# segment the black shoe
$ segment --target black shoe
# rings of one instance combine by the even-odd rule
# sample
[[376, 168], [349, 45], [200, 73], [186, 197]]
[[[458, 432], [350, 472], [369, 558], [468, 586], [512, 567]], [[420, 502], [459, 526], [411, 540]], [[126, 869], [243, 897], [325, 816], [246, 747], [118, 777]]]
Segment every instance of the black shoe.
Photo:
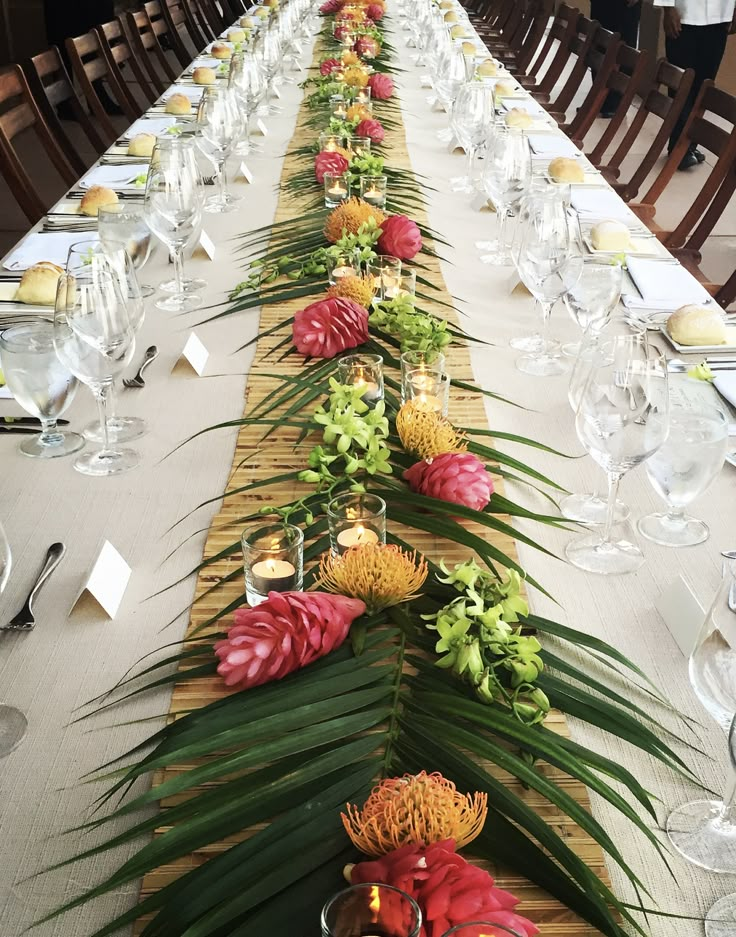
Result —
[[705, 154], [701, 151], [695, 147], [692, 151], [698, 163], [704, 163], [706, 158]]
[[683, 171], [693, 167], [699, 164], [699, 162], [693, 150], [688, 150], [678, 166], [678, 171]]

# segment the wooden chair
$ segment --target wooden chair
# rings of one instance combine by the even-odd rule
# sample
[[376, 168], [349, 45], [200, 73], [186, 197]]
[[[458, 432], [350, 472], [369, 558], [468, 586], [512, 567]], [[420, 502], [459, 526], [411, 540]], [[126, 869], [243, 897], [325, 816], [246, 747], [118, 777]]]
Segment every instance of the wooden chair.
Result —
[[736, 270], [734, 270], [728, 280], [719, 288], [715, 294], [716, 301], [726, 310], [736, 301]]
[[[139, 110], [141, 115], [146, 108], [154, 103], [158, 97], [135, 52], [125, 29], [120, 21], [114, 20], [95, 27], [103, 53], [107, 59], [110, 70], [116, 74], [121, 87], [133, 110]], [[129, 68], [145, 100], [143, 105], [137, 100], [123, 70]]]
[[[562, 126], [566, 133], [573, 141], [582, 140], [594, 123], [608, 94], [609, 80], [617, 68], [619, 50], [625, 45], [618, 34], [599, 26], [585, 62], [594, 76], [591, 87], [572, 120]], [[560, 114], [554, 117], [564, 119], [564, 115]]]
[[533, 57], [526, 74], [516, 76], [522, 86], [533, 92], [537, 91], [548, 98], [561, 76], [569, 59], [568, 49], [575, 33], [580, 13], [563, 3], [558, 10], [544, 42]]
[[[188, 33], [183, 10], [173, 5], [171, 10], [168, 4], [159, 0], [147, 0], [142, 7], [162, 48], [172, 50], [182, 70], [187, 67], [196, 53], [201, 47], [193, 46], [192, 52], [187, 48], [182, 37], [183, 32], [191, 43], [191, 38]], [[181, 21], [177, 18], [181, 12]], [[179, 27], [179, 21], [181, 26], [181, 33]]]
[[[606, 178], [626, 202], [634, 199], [665, 148], [678, 117], [686, 103], [695, 74], [691, 69], [683, 70], [672, 65], [664, 59], [660, 59], [653, 79], [642, 97], [641, 102], [627, 130], [621, 139], [610, 159], [606, 160], [604, 155], [612, 142], [601, 140], [591, 154], [591, 161], [600, 168]], [[632, 149], [645, 123], [650, 116], [660, 120], [661, 124], [641, 162], [627, 182], [619, 181], [621, 165]]]
[[192, 23], [199, 34], [205, 38], [205, 45], [213, 41], [221, 30], [211, 24], [208, 16], [208, 12], [199, 0], [180, 0], [187, 14], [187, 21]]
[[579, 14], [573, 32], [570, 36], [566, 50], [566, 61], [565, 65], [568, 69], [564, 82], [555, 99], [551, 100], [550, 96], [554, 87], [547, 86], [532, 90], [533, 97], [546, 104], [549, 111], [560, 121], [564, 120], [564, 116], [567, 112], [585, 77], [589, 59], [601, 27], [598, 22]]
[[16, 64], [0, 69], [0, 171], [21, 209], [31, 224], [35, 224], [45, 213], [48, 207], [44, 202], [23, 165], [23, 157], [14, 144], [15, 138], [24, 131], [32, 131], [48, 156], [51, 163], [67, 186], [74, 185], [79, 175], [64, 155], [31, 92], [22, 69]]
[[152, 24], [144, 8], [135, 12], [127, 12], [124, 17], [118, 17], [121, 26], [126, 29], [131, 45], [139, 61], [144, 64], [151, 84], [159, 96], [164, 93], [168, 86], [177, 79], [177, 74], [168, 60], [155, 32]]
[[95, 90], [94, 83], [104, 80], [110, 88], [115, 99], [128, 121], [132, 123], [140, 116], [141, 108], [132, 104], [118, 77], [117, 71], [112, 68], [108, 59], [103, 50], [99, 35], [93, 30], [81, 36], [67, 38], [65, 45], [73, 73], [96, 119], [105, 130], [107, 136], [117, 140], [118, 134]]
[[98, 128], [94, 125], [73, 86], [58, 48], [53, 47], [33, 57], [23, 64], [24, 73], [34, 99], [44, 116], [45, 121], [68, 161], [79, 177], [89, 168], [79, 154], [78, 147], [72, 142], [56, 112], [60, 105], [65, 104], [70, 108], [77, 124], [89, 140], [93, 152], [100, 154], [114, 142], [114, 138], [107, 138], [103, 128]]
[[[187, 38], [197, 53], [201, 52], [209, 40], [199, 29], [196, 22], [192, 16], [191, 11], [185, 0], [160, 0], [162, 10], [172, 32], [176, 34], [183, 43], [183, 39]], [[189, 55], [187, 61], [183, 63], [183, 67], [189, 64], [193, 56]]]
[[512, 10], [500, 39], [486, 42], [487, 47], [492, 54], [503, 62], [509, 70], [518, 75], [523, 75], [540, 46], [553, 11], [554, 0], [527, 0], [512, 5]]

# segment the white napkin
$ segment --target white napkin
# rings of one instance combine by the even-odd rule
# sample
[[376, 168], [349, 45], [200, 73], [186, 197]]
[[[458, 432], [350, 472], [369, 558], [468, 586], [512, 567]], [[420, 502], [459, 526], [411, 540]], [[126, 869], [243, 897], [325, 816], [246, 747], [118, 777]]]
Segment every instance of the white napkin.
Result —
[[139, 176], [148, 175], [149, 163], [134, 163], [127, 165], [101, 165], [94, 168], [80, 181], [80, 188], [87, 189], [94, 185], [99, 185], [118, 190], [125, 189], [142, 191], [142, 187], [134, 185], [134, 180]]
[[683, 305], [692, 303], [699, 304], [712, 302], [712, 298], [702, 285], [683, 267], [677, 264], [640, 258], [629, 255], [627, 259], [628, 272], [640, 293], [640, 297], [627, 296], [623, 297], [624, 303], [629, 307], [660, 311], [674, 311]]
[[718, 372], [715, 377], [713, 383], [716, 389], [727, 402], [736, 408], [736, 370], [729, 372]]
[[66, 268], [68, 251], [71, 245], [80, 241], [91, 240], [98, 241], [97, 232], [79, 232], [52, 232], [46, 233], [38, 232], [30, 234], [25, 241], [10, 253], [3, 264], [6, 270], [22, 271], [27, 269], [37, 262], [48, 261]]
[[501, 106], [505, 111], [509, 111], [514, 108], [523, 108], [531, 115], [547, 116], [547, 111], [533, 98], [529, 95], [528, 99], [521, 101], [517, 100], [510, 100], [506, 98], [502, 99]]
[[175, 94], [181, 94], [189, 98], [189, 101], [197, 104], [203, 92], [203, 86], [197, 86], [178, 84], [174, 84], [165, 93], [163, 97], [163, 101], [168, 101], [171, 96]]
[[587, 221], [610, 220], [617, 220], [626, 222], [630, 224], [637, 221], [633, 213], [616, 193], [609, 189], [590, 187], [572, 187], [571, 194], [571, 205], [581, 218]]
[[192, 71], [196, 68], [201, 67], [206, 67], [217, 70], [220, 65], [224, 61], [211, 56], [200, 56], [193, 61], [190, 67]]
[[551, 159], [559, 156], [564, 157], [577, 158], [581, 156], [580, 152], [570, 140], [562, 134], [550, 134], [544, 135], [529, 134], [528, 139], [533, 152], [535, 155], [547, 157]]
[[156, 136], [163, 134], [171, 127], [175, 125], [177, 121], [176, 116], [168, 116], [156, 118], [146, 118], [137, 120], [123, 135], [123, 139], [130, 140], [139, 133], [150, 133]]

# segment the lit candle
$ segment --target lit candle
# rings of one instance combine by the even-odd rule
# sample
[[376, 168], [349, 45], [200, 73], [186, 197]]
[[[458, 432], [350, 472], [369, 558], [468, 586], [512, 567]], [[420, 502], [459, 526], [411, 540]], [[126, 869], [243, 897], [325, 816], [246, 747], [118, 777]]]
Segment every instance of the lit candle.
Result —
[[356, 276], [356, 271], [352, 266], [346, 265], [336, 266], [332, 271], [332, 278], [337, 280], [343, 277], [352, 276]]
[[329, 139], [326, 143], [324, 148], [326, 152], [334, 152], [338, 149], [334, 139]]
[[385, 200], [385, 196], [375, 185], [371, 185], [364, 193], [362, 197], [365, 201], [374, 206], [378, 207], [384, 204]]
[[420, 392], [415, 399], [416, 404], [419, 409], [430, 412], [436, 412], [441, 414], [442, 410], [442, 402], [437, 396], [423, 392]]
[[378, 543], [378, 536], [376, 532], [370, 528], [359, 523], [354, 526], [345, 529], [338, 534], [337, 541], [341, 552], [357, 545], [372, 544]]
[[370, 93], [363, 89], [358, 91], [356, 98], [356, 102], [360, 104], [366, 104], [370, 99]]
[[333, 110], [333, 116], [338, 119], [344, 119], [347, 115], [347, 110], [344, 104], [337, 104]]
[[269, 591], [284, 592], [294, 588], [296, 577], [295, 567], [288, 561], [269, 558], [258, 562], [253, 565], [251, 572], [253, 590], [261, 595], [267, 595]]
[[333, 197], [336, 199], [342, 199], [346, 198], [347, 194], [347, 188], [343, 185], [338, 182], [334, 182], [333, 186], [329, 187], [327, 191], [329, 196]]
[[[423, 368], [419, 369], [422, 373], [415, 375], [412, 380], [413, 387], [424, 394], [435, 386], [435, 377], [427, 371], [426, 374]], [[434, 399], [438, 399], [435, 396]]]

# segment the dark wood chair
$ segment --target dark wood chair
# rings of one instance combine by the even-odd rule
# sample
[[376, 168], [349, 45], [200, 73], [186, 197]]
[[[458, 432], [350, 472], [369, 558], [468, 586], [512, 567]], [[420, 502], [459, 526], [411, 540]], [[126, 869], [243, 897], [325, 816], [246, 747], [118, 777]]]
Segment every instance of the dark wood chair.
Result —
[[29, 131], [33, 133], [66, 186], [71, 186], [77, 181], [78, 174], [65, 156], [35, 99], [27, 82], [23, 70], [16, 64], [0, 69], [0, 171], [18, 204], [30, 223], [35, 224], [45, 213], [49, 206], [45, 203], [24, 166], [23, 155], [16, 146], [15, 140], [21, 133]]
[[569, 60], [568, 49], [575, 34], [580, 12], [563, 3], [558, 10], [548, 32], [545, 40], [533, 58], [525, 75], [516, 75], [519, 82], [529, 91], [537, 91], [547, 99], [559, 80]]
[[546, 105], [548, 109], [561, 123], [582, 84], [588, 67], [588, 61], [601, 28], [598, 22], [578, 14], [574, 29], [569, 38], [566, 49], [565, 78], [562, 86], [553, 101], [551, 96], [554, 86], [531, 90], [535, 98]]
[[554, 6], [554, 0], [522, 0], [511, 5], [512, 9], [499, 39], [484, 40], [488, 49], [497, 59], [501, 60], [513, 74], [524, 75], [541, 44]]
[[[599, 26], [585, 62], [594, 76], [590, 89], [570, 122], [562, 126], [569, 137], [575, 141], [582, 140], [594, 123], [608, 94], [610, 77], [616, 71], [619, 50], [624, 45], [618, 33], [614, 33]], [[552, 115], [558, 118], [565, 115]]]
[[[625, 201], [634, 199], [665, 148], [678, 117], [686, 103], [695, 74], [691, 69], [683, 70], [672, 65], [664, 59], [660, 59], [653, 79], [646, 89], [626, 131], [616, 145], [613, 155], [607, 160], [604, 155], [613, 141], [600, 141], [591, 154], [591, 159]], [[619, 180], [622, 163], [633, 147], [644, 125], [651, 116], [662, 122], [641, 162], [626, 182]]]
[[199, 0], [181, 0], [183, 6], [187, 14], [187, 21], [191, 22], [200, 35], [205, 38], [205, 45], [213, 41], [221, 30], [211, 24], [208, 16], [208, 12]]
[[[194, 48], [195, 54], [202, 51], [209, 41], [206, 35], [201, 32], [185, 0], [161, 0], [161, 6], [165, 17], [172, 31], [176, 33], [182, 42], [187, 39]], [[190, 55], [184, 67], [191, 62], [192, 56]]]
[[[168, 4], [159, 0], [147, 0], [142, 8], [148, 17], [154, 32], [163, 50], [169, 49], [173, 52], [181, 68], [186, 68], [199, 50], [193, 43], [187, 29], [185, 17], [183, 11], [172, 4], [173, 10], [170, 9]], [[182, 33], [192, 45], [191, 51], [185, 44]], [[181, 20], [177, 20], [180, 12]], [[177, 23], [173, 23], [176, 17]]]
[[[728, 307], [732, 305], [736, 300], [736, 269], [727, 280], [715, 293], [716, 300], [722, 307], [728, 311]], [[735, 309], [732, 314], [736, 314]]]
[[61, 105], [66, 105], [74, 116], [76, 123], [89, 140], [93, 152], [99, 155], [114, 142], [114, 138], [107, 138], [103, 128], [96, 128], [75, 91], [58, 48], [53, 47], [31, 58], [22, 66], [33, 97], [43, 114], [45, 121], [66, 158], [77, 174], [81, 176], [89, 167], [79, 154], [79, 147], [72, 142], [56, 110]]
[[109, 87], [114, 98], [122, 110], [126, 119], [132, 124], [140, 115], [142, 109], [133, 105], [103, 50], [99, 35], [94, 30], [81, 36], [68, 38], [65, 44], [72, 71], [93, 114], [108, 136], [117, 139], [118, 134], [95, 90], [94, 82], [104, 81]]
[[118, 17], [120, 24], [126, 29], [131, 45], [138, 59], [145, 67], [151, 84], [159, 96], [164, 93], [168, 86], [177, 79], [177, 74], [167, 58], [145, 9], [132, 12], [127, 12], [124, 17]]
[[[119, 82], [132, 108], [138, 109], [141, 114], [158, 99], [158, 95], [144, 71], [142, 63], [135, 52], [124, 27], [118, 19], [94, 27], [111, 71], [116, 73]], [[133, 83], [126, 80], [126, 74], [122, 69], [129, 69], [128, 75], [132, 74], [144, 100], [143, 106], [133, 92]]]

